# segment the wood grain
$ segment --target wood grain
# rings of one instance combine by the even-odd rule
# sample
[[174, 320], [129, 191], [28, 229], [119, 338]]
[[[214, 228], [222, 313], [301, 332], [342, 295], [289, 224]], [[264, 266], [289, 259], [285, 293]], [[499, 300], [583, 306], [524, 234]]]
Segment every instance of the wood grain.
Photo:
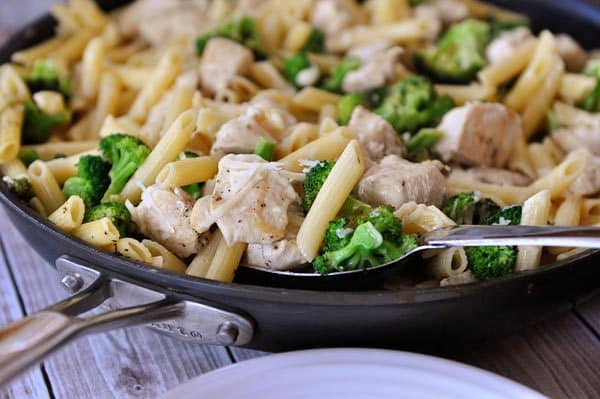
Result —
[[[140, 327], [86, 337], [75, 341], [53, 355], [44, 363], [54, 395], [58, 398], [153, 398], [173, 387], [199, 374], [232, 363], [226, 348], [195, 345], [181, 342], [157, 334]], [[58, 282], [58, 275], [38, 256], [34, 253], [16, 230], [8, 223], [4, 223], [1, 229], [8, 261], [14, 273], [17, 287], [21, 293], [26, 312], [31, 312], [47, 306], [67, 296]], [[0, 219], [5, 220], [4, 214], [0, 212]]]
[[[40, 367], [36, 367], [7, 386], [0, 388], [0, 399], [15, 399], [31, 397], [43, 399], [50, 398], [49, 393], [43, 378]], [[0, 327], [23, 317], [23, 312], [20, 305], [18, 295], [13, 284], [3, 253], [0, 251]]]
[[582, 324], [573, 313], [567, 312], [554, 318], [507, 337], [469, 347], [463, 347], [447, 354], [451, 358], [500, 374], [539, 391], [553, 398], [566, 398], [587, 399], [600, 398], [600, 343], [595, 335]]
[[582, 317], [587, 325], [594, 330], [597, 337], [600, 337], [600, 288], [592, 294], [584, 298], [579, 301], [576, 307], [576, 311], [579, 316]]

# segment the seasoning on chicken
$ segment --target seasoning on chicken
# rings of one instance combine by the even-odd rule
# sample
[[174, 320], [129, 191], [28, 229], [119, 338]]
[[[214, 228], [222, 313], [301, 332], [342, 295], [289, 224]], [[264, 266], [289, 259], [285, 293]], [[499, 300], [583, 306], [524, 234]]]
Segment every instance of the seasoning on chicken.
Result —
[[559, 34], [555, 36], [558, 52], [565, 63], [568, 71], [575, 72], [581, 72], [585, 66], [588, 58], [585, 51], [570, 35], [564, 34]]
[[226, 88], [231, 78], [237, 75], [243, 75], [247, 73], [254, 59], [253, 53], [246, 47], [231, 40], [218, 37], [209, 40], [204, 50], [201, 63], [199, 68], [199, 72], [202, 88], [210, 93], [215, 93], [222, 89]]
[[393, 127], [385, 119], [378, 115], [371, 112], [362, 106], [357, 106], [353, 112], [348, 127], [352, 131], [356, 133], [360, 145], [367, 155], [372, 161], [377, 162], [388, 155], [394, 154], [402, 157], [406, 155], [406, 149]]
[[358, 198], [363, 201], [373, 205], [381, 205], [388, 204], [396, 208], [407, 202], [413, 201], [420, 204], [440, 206], [446, 191], [446, 180], [441, 171], [443, 165], [438, 161], [427, 161], [420, 163], [413, 163], [394, 155], [388, 155], [378, 164], [373, 166], [367, 171], [358, 184], [357, 190]]
[[211, 154], [215, 156], [222, 156], [228, 153], [252, 153], [255, 149], [258, 142], [263, 138], [271, 142], [277, 142], [277, 139], [281, 137], [285, 129], [296, 122], [295, 118], [285, 111], [274, 108], [264, 108], [261, 106], [252, 105], [243, 114], [236, 118], [232, 119], [221, 126], [216, 135], [215, 140], [211, 149]]
[[345, 92], [364, 92], [385, 86], [395, 80], [399, 68], [403, 68], [399, 61], [404, 52], [403, 48], [397, 47], [393, 47], [379, 52], [373, 55], [371, 59], [356, 70], [348, 72], [344, 77], [342, 87]]
[[506, 31], [503, 32], [488, 45], [486, 51], [486, 55], [487, 59], [491, 64], [496, 63], [502, 60], [510, 57], [514, 55], [515, 51], [524, 41], [533, 37], [531, 31], [526, 27], [518, 27], [518, 28]]
[[288, 209], [292, 203], [299, 203], [300, 199], [289, 181], [282, 173], [279, 164], [266, 162], [257, 155], [249, 154], [236, 155], [228, 154], [219, 161], [219, 169], [212, 194], [199, 200], [194, 207], [191, 216], [192, 224], [198, 233], [206, 231], [216, 222], [228, 245], [238, 242], [253, 243], [272, 243], [284, 238], [288, 223]]
[[438, 128], [444, 135], [433, 148], [434, 152], [438, 153], [444, 162], [452, 161], [474, 166], [481, 166], [504, 167], [516, 143], [523, 134], [520, 117], [500, 103], [470, 103], [464, 106], [453, 110], [446, 114]]
[[245, 255], [245, 263], [249, 265], [267, 268], [277, 270], [290, 270], [306, 264], [307, 261], [301, 253], [297, 245], [296, 240], [297, 233], [303, 220], [302, 216], [290, 213], [289, 220], [284, 239], [273, 243], [261, 244], [248, 244]]
[[192, 228], [190, 221], [190, 214], [194, 204], [190, 197], [183, 191], [178, 189], [174, 190], [163, 189], [156, 185], [145, 188], [142, 194], [141, 201], [137, 207], [130, 207], [132, 219], [138, 226], [143, 234], [160, 243], [181, 258], [185, 258], [195, 253], [202, 245], [202, 236]]
[[310, 18], [311, 24], [327, 34], [335, 33], [360, 23], [364, 22], [364, 16], [359, 7], [354, 0], [322, 0], [315, 3]]

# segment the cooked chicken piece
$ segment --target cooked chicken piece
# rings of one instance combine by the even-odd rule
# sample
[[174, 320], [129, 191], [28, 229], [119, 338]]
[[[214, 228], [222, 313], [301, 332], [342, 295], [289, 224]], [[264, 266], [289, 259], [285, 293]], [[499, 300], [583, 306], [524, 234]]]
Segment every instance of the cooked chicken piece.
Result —
[[447, 162], [451, 160], [469, 165], [504, 167], [515, 145], [522, 135], [522, 127], [520, 117], [500, 103], [469, 103], [464, 106], [452, 110], [446, 114], [437, 129], [445, 133], [440, 141], [433, 147], [434, 151], [440, 155], [443, 161]]
[[357, 106], [353, 112], [348, 127], [352, 131], [356, 134], [360, 145], [364, 152], [373, 162], [378, 162], [383, 158], [388, 155], [394, 154], [403, 157], [406, 153], [406, 149], [395, 130], [385, 119], [361, 106]]
[[364, 17], [359, 6], [352, 0], [320, 0], [315, 4], [310, 17], [311, 24], [317, 28], [328, 34], [336, 33], [342, 30], [358, 24], [364, 21]]
[[213, 94], [222, 89], [227, 87], [230, 79], [237, 75], [245, 75], [248, 71], [254, 59], [253, 53], [248, 49], [242, 45], [228, 39], [216, 37], [209, 40], [203, 53], [199, 71], [202, 88], [209, 93]]
[[285, 111], [273, 108], [269, 109], [265, 109], [254, 106], [250, 106], [244, 114], [227, 122], [221, 126], [216, 135], [211, 151], [211, 155], [221, 157], [228, 153], [252, 153], [261, 137], [273, 142], [277, 142], [278, 137], [282, 135], [286, 128], [294, 124], [297, 121]]
[[246, 250], [245, 257], [245, 263], [249, 265], [267, 268], [277, 270], [290, 270], [303, 265], [308, 262], [301, 253], [296, 242], [296, 237], [301, 224], [303, 220], [302, 216], [290, 213], [289, 218], [290, 218], [284, 239], [273, 243], [263, 244], [249, 244]]
[[533, 36], [529, 28], [524, 27], [520, 27], [515, 29], [504, 32], [489, 44], [486, 50], [486, 54], [488, 61], [492, 64], [507, 58], [513, 56], [515, 50], [526, 40], [533, 37]]
[[367, 63], [373, 59], [375, 55], [380, 54], [393, 47], [393, 43], [386, 39], [379, 39], [366, 44], [358, 45], [352, 48], [347, 52], [347, 56], [357, 58], [363, 63]]
[[358, 69], [347, 73], [344, 77], [342, 87], [345, 92], [365, 92], [373, 89], [382, 87], [394, 80], [398, 68], [402, 68], [400, 62], [400, 58], [404, 52], [402, 48], [398, 47], [392, 47], [381, 52], [374, 54], [370, 61], [363, 65]]
[[431, 0], [414, 8], [414, 14], [419, 18], [430, 20], [439, 20], [443, 25], [448, 26], [458, 22], [468, 17], [469, 15], [469, 11], [466, 5], [462, 1], [456, 0]]
[[155, 0], [138, 0], [128, 7], [119, 17], [118, 23], [122, 33], [129, 37], [139, 33], [145, 39], [151, 43], [157, 45], [175, 36], [184, 35], [192, 37], [199, 33], [199, 27], [206, 29], [211, 27], [211, 22], [208, 18], [209, 0], [177, 0], [173, 1]]
[[531, 184], [532, 180], [531, 178], [520, 173], [514, 172], [505, 169], [482, 167], [477, 168], [471, 168], [466, 170], [457, 168], [453, 169], [449, 177], [464, 178], [478, 181], [484, 183], [502, 185], [525, 186]]
[[195, 253], [202, 245], [203, 237], [193, 229], [190, 220], [190, 213], [194, 204], [190, 197], [182, 190], [178, 189], [174, 191], [159, 188], [156, 184], [145, 189], [142, 194], [141, 201], [137, 207], [131, 209], [132, 219], [138, 226], [143, 234], [160, 243], [181, 258], [185, 258]]
[[567, 69], [572, 72], [581, 72], [584, 68], [588, 59], [586, 51], [569, 35], [565, 34], [558, 34], [556, 37], [556, 42], [559, 53], [566, 65]]
[[594, 156], [600, 156], [600, 126], [593, 124], [582, 124], [558, 129], [552, 133], [552, 138], [556, 144], [566, 152], [570, 152], [580, 148], [587, 148]]
[[299, 202], [299, 196], [294, 190], [290, 182], [283, 174], [278, 164], [266, 162], [258, 156], [249, 154], [237, 155], [230, 154], [222, 158], [219, 163], [219, 171], [215, 180], [215, 186], [212, 193], [204, 199], [198, 200], [191, 214], [192, 227], [201, 233], [207, 231], [213, 223], [216, 223], [228, 244], [239, 242], [251, 243], [273, 243], [284, 238], [288, 222], [288, 210], [291, 204]]
[[396, 208], [407, 202], [413, 201], [417, 203], [437, 206], [441, 205], [446, 189], [446, 180], [440, 171], [444, 166], [438, 161], [428, 161], [420, 163], [413, 163], [394, 155], [388, 155], [378, 164], [371, 167], [358, 183], [357, 192], [359, 199], [374, 205], [381, 205], [388, 204]]
[[574, 194], [584, 196], [594, 195], [600, 191], [600, 157], [590, 155], [586, 167], [583, 172], [570, 186], [570, 191]]

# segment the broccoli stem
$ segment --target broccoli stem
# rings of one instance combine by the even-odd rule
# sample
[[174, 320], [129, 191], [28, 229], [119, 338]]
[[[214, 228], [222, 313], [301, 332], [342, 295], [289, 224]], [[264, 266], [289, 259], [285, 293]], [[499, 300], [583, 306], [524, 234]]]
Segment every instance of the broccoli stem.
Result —
[[275, 148], [275, 143], [269, 141], [263, 137], [261, 137], [255, 148], [254, 154], [255, 154], [267, 161], [271, 161], [272, 160]]

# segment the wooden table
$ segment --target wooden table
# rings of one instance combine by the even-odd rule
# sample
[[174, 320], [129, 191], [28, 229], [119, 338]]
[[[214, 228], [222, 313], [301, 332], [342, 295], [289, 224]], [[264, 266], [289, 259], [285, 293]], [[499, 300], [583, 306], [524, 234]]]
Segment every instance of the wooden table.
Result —
[[[0, 398], [70, 399], [107, 398], [152, 398], [202, 373], [243, 360], [266, 355], [262, 352], [217, 346], [197, 346], [162, 336], [142, 327], [138, 327], [101, 334], [79, 339], [48, 358], [45, 362], [0, 391]], [[600, 399], [600, 289], [569, 303], [566, 311], [559, 312], [551, 319], [502, 339], [454, 349], [443, 355], [505, 376], [555, 398]], [[59, 283], [58, 274], [37, 255], [9, 222], [1, 209], [0, 217], [0, 326], [47, 306], [68, 295]]]

